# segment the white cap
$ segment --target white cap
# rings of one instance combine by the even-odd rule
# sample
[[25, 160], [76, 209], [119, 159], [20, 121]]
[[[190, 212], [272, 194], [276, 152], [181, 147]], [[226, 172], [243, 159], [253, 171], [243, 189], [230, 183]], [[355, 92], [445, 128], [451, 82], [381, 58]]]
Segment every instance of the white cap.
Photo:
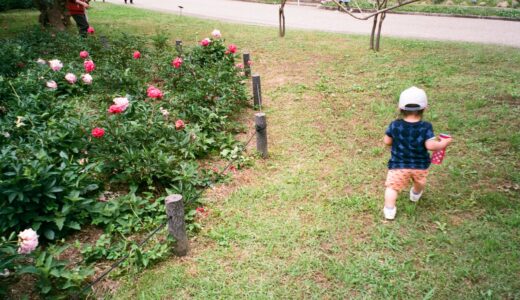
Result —
[[[424, 90], [413, 86], [403, 91], [400, 95], [399, 102], [399, 108], [403, 110], [410, 111], [416, 111], [425, 109], [428, 105], [427, 96]], [[411, 104], [419, 106], [417, 107], [406, 107]]]

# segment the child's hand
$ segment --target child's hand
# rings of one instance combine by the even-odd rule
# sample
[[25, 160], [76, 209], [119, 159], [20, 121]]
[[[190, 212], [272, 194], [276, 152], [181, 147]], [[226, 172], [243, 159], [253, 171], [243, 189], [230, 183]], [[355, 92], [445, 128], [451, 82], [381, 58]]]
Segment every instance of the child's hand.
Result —
[[452, 138], [450, 137], [448, 138], [441, 138], [440, 142], [444, 144], [443, 145], [444, 147], [442, 148], [446, 148], [446, 147], [451, 144], [452, 140]]

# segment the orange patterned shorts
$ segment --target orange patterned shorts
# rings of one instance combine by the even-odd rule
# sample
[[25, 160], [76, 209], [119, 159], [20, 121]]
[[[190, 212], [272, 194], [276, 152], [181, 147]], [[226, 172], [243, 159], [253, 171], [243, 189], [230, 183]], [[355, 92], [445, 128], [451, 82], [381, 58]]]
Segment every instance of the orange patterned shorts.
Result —
[[410, 181], [410, 179], [422, 185], [425, 185], [428, 174], [428, 170], [416, 169], [389, 169], [388, 172], [385, 184], [386, 187], [393, 189], [399, 192], [405, 188], [406, 188]]

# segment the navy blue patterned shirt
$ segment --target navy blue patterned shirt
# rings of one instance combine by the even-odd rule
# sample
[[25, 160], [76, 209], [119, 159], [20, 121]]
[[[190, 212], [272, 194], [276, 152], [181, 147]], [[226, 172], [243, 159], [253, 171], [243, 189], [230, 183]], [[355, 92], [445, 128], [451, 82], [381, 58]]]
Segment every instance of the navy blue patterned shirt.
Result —
[[391, 157], [388, 163], [388, 169], [427, 169], [430, 165], [430, 156], [428, 151], [425, 146], [426, 141], [435, 137], [433, 130], [432, 124], [428, 122], [422, 121], [412, 123], [399, 119], [392, 122], [387, 129], [385, 133], [392, 138]]

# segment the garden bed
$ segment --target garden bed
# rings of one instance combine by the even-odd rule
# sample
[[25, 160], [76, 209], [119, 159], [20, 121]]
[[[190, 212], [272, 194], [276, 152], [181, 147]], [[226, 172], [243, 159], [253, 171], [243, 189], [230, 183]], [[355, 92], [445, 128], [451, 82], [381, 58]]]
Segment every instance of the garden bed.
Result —
[[[163, 199], [167, 194], [176, 193], [184, 196], [189, 231], [197, 231], [198, 225], [195, 220], [204, 210], [198, 203], [200, 192], [209, 185], [224, 178], [222, 161], [233, 161], [233, 169], [242, 166], [247, 159], [241, 155], [244, 146], [234, 137], [245, 129], [239, 122], [241, 112], [247, 105], [248, 96], [245, 89], [243, 66], [238, 60], [237, 46], [226, 43], [217, 29], [197, 44], [180, 47], [173, 46], [169, 37], [159, 34], [149, 39], [128, 35], [99, 37], [94, 33], [86, 39], [73, 34], [44, 32], [36, 29], [2, 41], [0, 60], [3, 67], [0, 76], [0, 237], [1, 269], [11, 273], [9, 282], [2, 280], [2, 293], [9, 293], [8, 285], [20, 274], [33, 274], [38, 293], [45, 296], [62, 297], [79, 292], [86, 279], [97, 272], [92, 268], [96, 262], [117, 260], [128, 253], [130, 257], [119, 272], [143, 268], [169, 254], [169, 242], [163, 239], [144, 248], [136, 246], [143, 235], [165, 222]], [[94, 234], [95, 241], [89, 238], [65, 242], [61, 239], [91, 225], [103, 229], [103, 234]], [[29, 229], [27, 234], [16, 245], [16, 233]], [[69, 265], [62, 257], [74, 258], [75, 264]]]

